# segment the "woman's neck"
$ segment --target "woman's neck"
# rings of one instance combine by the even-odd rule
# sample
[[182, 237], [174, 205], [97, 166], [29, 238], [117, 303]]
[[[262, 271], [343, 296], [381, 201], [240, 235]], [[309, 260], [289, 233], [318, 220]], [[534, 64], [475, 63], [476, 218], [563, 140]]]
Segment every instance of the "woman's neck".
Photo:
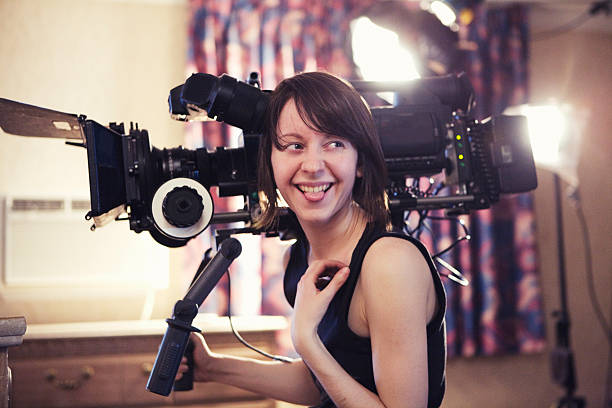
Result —
[[347, 215], [324, 225], [308, 224], [301, 224], [309, 243], [310, 251], [308, 259], [309, 263], [315, 260], [324, 259], [333, 259], [349, 265], [352, 253], [360, 238], [367, 224], [367, 218], [362, 209], [355, 205], [352, 205]]

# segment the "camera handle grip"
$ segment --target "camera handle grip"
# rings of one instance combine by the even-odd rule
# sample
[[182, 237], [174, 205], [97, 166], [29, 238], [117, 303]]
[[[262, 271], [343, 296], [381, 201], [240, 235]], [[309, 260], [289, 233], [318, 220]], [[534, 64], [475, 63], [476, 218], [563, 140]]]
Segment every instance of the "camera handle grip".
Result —
[[241, 245], [239, 241], [234, 238], [228, 238], [221, 243], [218, 253], [208, 262], [189, 290], [184, 299], [178, 301], [175, 305], [172, 319], [167, 319], [168, 327], [160, 345], [156, 359], [146, 387], [149, 391], [165, 396], [170, 395], [179, 366], [188, 344], [191, 331], [201, 332], [191, 325], [198, 312], [198, 308], [236, 257], [240, 255]]
[[180, 379], [175, 381], [173, 386], [174, 391], [188, 391], [193, 389], [194, 375], [194, 357], [193, 359], [194, 344], [192, 339], [189, 339], [184, 355], [187, 359], [188, 372], [187, 370]]
[[160, 345], [156, 359], [146, 387], [150, 391], [159, 395], [168, 396], [172, 390], [177, 372], [189, 341], [191, 331], [201, 331], [189, 324], [197, 313], [197, 305], [188, 300], [180, 300], [175, 306], [175, 318], [166, 320], [168, 327]]

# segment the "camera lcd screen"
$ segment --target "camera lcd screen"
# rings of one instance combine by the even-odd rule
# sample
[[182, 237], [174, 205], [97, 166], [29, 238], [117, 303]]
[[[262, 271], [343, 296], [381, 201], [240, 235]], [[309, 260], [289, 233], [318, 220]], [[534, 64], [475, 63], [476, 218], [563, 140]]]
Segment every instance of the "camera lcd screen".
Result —
[[84, 126], [87, 148], [90, 186], [91, 206], [92, 216], [99, 216], [126, 202], [126, 198], [122, 146], [122, 135], [91, 120], [87, 120]]

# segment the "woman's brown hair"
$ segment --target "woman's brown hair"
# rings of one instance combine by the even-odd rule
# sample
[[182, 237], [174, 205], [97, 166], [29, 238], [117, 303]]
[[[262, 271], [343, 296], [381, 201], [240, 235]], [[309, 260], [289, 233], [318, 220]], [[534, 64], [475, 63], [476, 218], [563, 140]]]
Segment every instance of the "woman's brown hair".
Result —
[[370, 110], [358, 92], [348, 83], [330, 74], [322, 72], [306, 72], [282, 81], [271, 94], [264, 124], [264, 131], [260, 143], [258, 159], [258, 176], [259, 190], [264, 193], [268, 202], [263, 207], [261, 216], [256, 223], [259, 228], [265, 229], [274, 228], [278, 220], [278, 196], [271, 163], [271, 154], [273, 146], [280, 148], [277, 133], [278, 122], [282, 109], [289, 100], [293, 99], [302, 120], [312, 129], [319, 132], [344, 138], [354, 146], [358, 153], [357, 167], [361, 169], [362, 177], [357, 178], [353, 190], [353, 199], [365, 212], [370, 217], [369, 221], [381, 225], [388, 225], [388, 212], [386, 202], [385, 188], [387, 177], [383, 154], [376, 132]]

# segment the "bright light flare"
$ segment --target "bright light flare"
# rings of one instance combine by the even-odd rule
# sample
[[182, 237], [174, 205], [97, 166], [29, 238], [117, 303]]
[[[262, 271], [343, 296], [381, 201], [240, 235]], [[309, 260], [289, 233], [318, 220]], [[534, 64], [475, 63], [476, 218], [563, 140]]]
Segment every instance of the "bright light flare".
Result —
[[451, 27], [456, 21], [456, 15], [455, 10], [446, 3], [446, 2], [438, 0], [434, 0], [429, 5], [429, 11], [435, 15], [440, 21], [444, 26]]
[[565, 117], [558, 106], [550, 105], [552, 106], [526, 106], [523, 111], [528, 120], [528, 129], [530, 137], [534, 159], [537, 163], [550, 166], [557, 166], [561, 160], [560, 150], [562, 141], [566, 132], [566, 121]]
[[517, 114], [527, 116], [528, 130], [533, 154], [536, 165], [557, 172], [572, 185], [577, 185], [578, 181], [577, 174], [577, 166], [579, 158], [581, 133], [586, 123], [588, 113], [580, 112], [568, 105], [551, 104], [538, 106], [523, 105], [506, 109], [505, 114]]
[[420, 77], [411, 54], [404, 48], [400, 46], [398, 35], [392, 31], [376, 25], [368, 17], [361, 17], [351, 22], [351, 30], [353, 57], [365, 80], [372, 81], [395, 81], [415, 79]]

